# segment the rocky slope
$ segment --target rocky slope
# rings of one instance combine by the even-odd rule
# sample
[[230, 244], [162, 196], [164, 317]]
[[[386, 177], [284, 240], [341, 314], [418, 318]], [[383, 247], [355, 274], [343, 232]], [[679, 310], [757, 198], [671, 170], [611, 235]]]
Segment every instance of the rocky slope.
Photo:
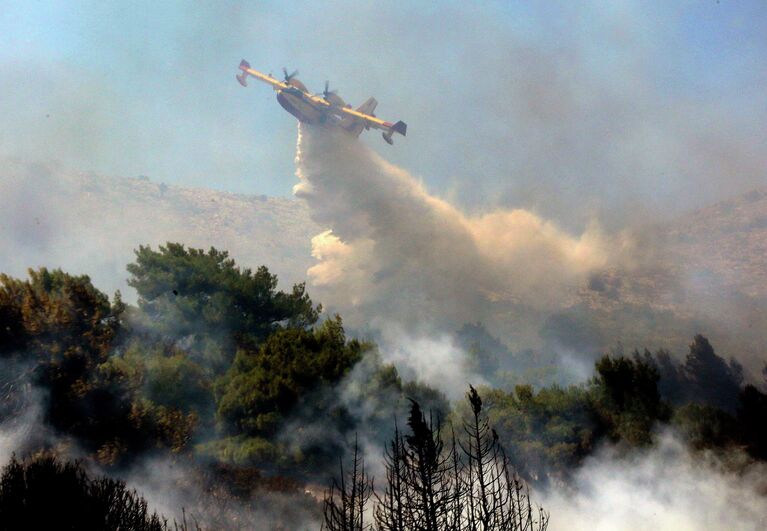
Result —
[[725, 200], [682, 216], [668, 223], [651, 225], [636, 230], [638, 261], [628, 267], [596, 273], [581, 290], [575, 303], [549, 322], [545, 333], [558, 344], [579, 344], [595, 353], [620, 343], [627, 347], [668, 348], [682, 355], [693, 334], [702, 333], [708, 336], [721, 353], [738, 358], [756, 374], [767, 361], [767, 223], [767, 187]]
[[742, 196], [723, 201], [696, 211], [680, 219], [668, 228], [668, 242], [690, 275], [703, 281], [710, 280], [713, 286], [720, 286], [730, 291], [737, 291], [751, 297], [767, 298], [767, 188], [752, 191]]
[[142, 178], [119, 178], [85, 174], [59, 174], [39, 168], [10, 171], [0, 175], [0, 240], [5, 248], [0, 257], [0, 271], [23, 276], [25, 268], [44, 265], [91, 275], [97, 286], [107, 291], [121, 288], [129, 301], [133, 299], [132, 291], [125, 285], [125, 265], [133, 260], [133, 250], [140, 245], [158, 245], [171, 241], [206, 249], [212, 246], [226, 250], [243, 267], [255, 268], [263, 264], [278, 274], [283, 286], [302, 281], [311, 262], [310, 239], [321, 230], [310, 220], [304, 204], [294, 199], [234, 194], [211, 190], [168, 186]]

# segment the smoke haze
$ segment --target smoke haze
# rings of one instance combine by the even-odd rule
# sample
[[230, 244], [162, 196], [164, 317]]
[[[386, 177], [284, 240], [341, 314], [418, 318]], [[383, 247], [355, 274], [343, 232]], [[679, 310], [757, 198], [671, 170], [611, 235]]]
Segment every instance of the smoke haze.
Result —
[[[232, 77], [240, 57], [267, 71], [298, 67], [307, 86], [317, 91], [326, 79], [353, 105], [374, 94], [386, 119], [404, 119], [412, 134], [391, 152], [392, 161], [423, 178], [429, 189], [466, 209], [530, 207], [577, 235], [595, 214], [609, 230], [653, 218], [669, 216], [718, 199], [723, 189], [734, 195], [764, 182], [765, 154], [765, 12], [760, 2], [643, 2], [627, 0], [616, 3], [559, 1], [536, 4], [489, 1], [480, 6], [452, 2], [434, 6], [397, 1], [384, 4], [340, 0], [328, 3], [196, 3], [193, 7], [139, 2], [128, 6], [81, 1], [65, 6], [55, 2], [8, 3], [0, 14], [0, 87], [4, 96], [0, 102], [0, 154], [60, 162], [74, 170], [113, 175], [149, 175], [176, 185], [212, 186], [229, 191], [289, 195], [293, 125], [264, 87], [241, 88]], [[107, 31], [103, 21], [121, 21], [121, 32]]]
[[[671, 432], [659, 434], [657, 445], [650, 449], [622, 455], [615, 449], [607, 448], [587, 461], [577, 473], [571, 488], [548, 492], [541, 501], [552, 514], [550, 529], [557, 531], [561, 530], [630, 531], [661, 529], [680, 531], [708, 529], [722, 529], [748, 531], [763, 529], [767, 523], [767, 502], [764, 497], [767, 487], [764, 465], [742, 461], [745, 466], [739, 474], [727, 469], [721, 458], [704, 452], [693, 455]], [[737, 452], [729, 458], [738, 459]]]

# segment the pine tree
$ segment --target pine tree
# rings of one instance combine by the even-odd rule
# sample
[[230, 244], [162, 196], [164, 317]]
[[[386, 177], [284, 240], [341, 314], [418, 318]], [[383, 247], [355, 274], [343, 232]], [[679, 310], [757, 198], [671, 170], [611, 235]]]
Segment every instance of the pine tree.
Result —
[[360, 453], [357, 438], [355, 437], [351, 469], [348, 473], [344, 472], [343, 461], [339, 462], [340, 476], [338, 480], [334, 479], [330, 489], [325, 493], [324, 502], [324, 527], [329, 531], [363, 531], [371, 529], [371, 524], [365, 524], [365, 515], [367, 504], [373, 492], [373, 484], [365, 471], [364, 458]]
[[386, 470], [386, 487], [382, 497], [376, 495], [377, 505], [375, 512], [375, 518], [378, 531], [404, 531], [409, 528], [408, 511], [408, 501], [406, 479], [407, 470], [404, 455], [404, 439], [400, 432], [395, 419], [395, 430], [394, 437], [386, 447], [384, 453], [384, 459]]
[[[483, 410], [482, 400], [474, 388], [470, 387], [467, 397], [471, 412], [463, 422], [463, 434], [458, 440], [453, 431], [447, 447], [442, 439], [440, 423], [426, 418], [419, 404], [412, 400], [408, 420], [409, 434], [403, 435], [395, 422], [395, 435], [385, 448], [386, 485], [382, 496], [375, 495], [377, 505], [374, 511], [376, 531], [546, 531], [549, 515], [541, 508], [533, 505], [526, 485], [514, 470]], [[372, 490], [372, 482], [367, 477], [355, 443], [354, 466], [347, 478], [342, 471], [340, 484], [334, 483], [325, 499], [325, 525], [328, 531], [368, 529], [362, 523], [362, 513]]]
[[496, 431], [490, 426], [487, 418], [482, 409], [482, 401], [476, 390], [472, 386], [466, 396], [472, 412], [463, 424], [465, 439], [458, 444], [466, 459], [466, 466], [464, 472], [466, 486], [462, 497], [467, 502], [464, 512], [467, 531], [544, 531], [548, 524], [548, 514], [540, 508], [534, 510], [525, 484], [514, 471], [501, 445]]
[[419, 404], [412, 400], [408, 424], [412, 433], [406, 436], [404, 456], [406, 469], [405, 480], [408, 496], [407, 512], [410, 529], [417, 531], [442, 531], [448, 528], [454, 499], [453, 476], [452, 469], [454, 448], [446, 450], [441, 437], [439, 421], [435, 424], [431, 418], [427, 422]]

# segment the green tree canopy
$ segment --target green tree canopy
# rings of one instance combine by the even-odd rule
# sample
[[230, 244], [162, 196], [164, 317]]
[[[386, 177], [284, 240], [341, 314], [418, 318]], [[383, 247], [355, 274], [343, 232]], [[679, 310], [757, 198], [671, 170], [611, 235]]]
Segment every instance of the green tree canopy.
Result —
[[[564, 388], [555, 385], [543, 388], [536, 392], [531, 385], [517, 385], [514, 391], [508, 392], [498, 389], [482, 389], [487, 414], [491, 423], [505, 442], [509, 457], [517, 470], [529, 479], [545, 482], [548, 476], [557, 477], [566, 476], [568, 471], [574, 468], [592, 451], [601, 430], [593, 405], [593, 388], [582, 385]], [[468, 411], [459, 410], [457, 416], [467, 415]]]
[[225, 430], [231, 434], [243, 434], [268, 437], [274, 433], [283, 417], [291, 410], [302, 396], [323, 384], [334, 384], [361, 359], [365, 345], [355, 339], [347, 341], [340, 317], [336, 316], [314, 329], [292, 328], [277, 331], [266, 339], [257, 350], [239, 350], [232, 366], [216, 385], [218, 416]]
[[102, 462], [113, 463], [135, 452], [158, 446], [182, 448], [196, 420], [174, 410], [156, 405], [140, 397], [134, 382], [122, 371], [109, 370], [110, 355], [121, 326], [124, 307], [118, 293], [112, 305], [107, 296], [94, 287], [88, 276], [73, 276], [58, 270], [50, 271], [44, 268], [37, 271], [29, 270], [29, 280], [21, 280], [0, 274], [0, 314], [6, 318], [0, 343], [0, 353], [23, 362], [18, 365], [32, 370], [13, 377], [21, 379], [27, 376], [44, 390], [44, 416], [54, 429], [75, 437], [84, 449], [94, 452]]
[[597, 390], [596, 406], [604, 424], [608, 427], [610, 435], [617, 439], [623, 439], [633, 444], [649, 444], [651, 440], [651, 430], [655, 421], [661, 419], [666, 420], [669, 415], [668, 407], [662, 402], [658, 389], [659, 373], [652, 361], [643, 358], [636, 352], [633, 358], [605, 356], [596, 362], [597, 375], [594, 382]]
[[139, 293], [138, 304], [154, 328], [174, 337], [191, 337], [199, 349], [203, 349], [207, 340], [222, 343], [227, 347], [253, 348], [271, 333], [281, 328], [305, 328], [317, 322], [320, 307], [315, 307], [305, 290], [305, 284], [296, 284], [289, 293], [277, 290], [277, 278], [263, 265], [254, 272], [249, 269], [240, 269], [226, 251], [186, 248], [180, 243], [169, 243], [155, 251], [148, 246], [140, 246], [136, 253], [136, 261], [126, 267], [131, 276], [127, 283]]
[[119, 329], [122, 306], [118, 298], [116, 306], [110, 305], [108, 297], [93, 286], [87, 276], [73, 276], [58, 270], [50, 271], [43, 268], [37, 271], [29, 270], [29, 280], [14, 279], [6, 275], [0, 275], [0, 313], [10, 318], [5, 322], [5, 332], [0, 352], [22, 358], [34, 368], [36, 382], [47, 388], [49, 394], [47, 415], [54, 426], [60, 429], [78, 431], [87, 429], [81, 411], [94, 393], [99, 393], [95, 379], [97, 367], [106, 360], [113, 340]]
[[690, 345], [688, 354], [683, 367], [683, 372], [689, 384], [689, 393], [692, 401], [708, 404], [731, 413], [736, 409], [743, 379], [743, 369], [737, 361], [731, 360], [729, 364], [721, 357], [717, 355], [706, 337], [697, 334]]
[[114, 304], [110, 305], [109, 298], [93, 286], [88, 276], [72, 276], [60, 270], [29, 270], [29, 280], [16, 279], [0, 273], [0, 354], [7, 355], [24, 351], [27, 356], [42, 356], [58, 363], [75, 363], [85, 368], [103, 360], [120, 326], [120, 318], [124, 309], [118, 293]]

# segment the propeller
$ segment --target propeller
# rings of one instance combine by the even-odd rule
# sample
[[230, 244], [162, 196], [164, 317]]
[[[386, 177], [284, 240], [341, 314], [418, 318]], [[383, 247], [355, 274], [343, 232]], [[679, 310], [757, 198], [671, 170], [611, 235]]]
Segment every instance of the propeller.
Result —
[[331, 95], [334, 95], [338, 92], [335, 90], [329, 90], [329, 81], [325, 81], [325, 85], [323, 93], [323, 97], [327, 98]]
[[329, 81], [325, 81], [324, 91], [321, 94], [325, 100], [329, 100], [330, 96], [334, 96], [337, 94], [337, 90], [330, 90], [329, 87]]
[[284, 79], [285, 83], [289, 83], [291, 79], [298, 75], [298, 71], [296, 70], [289, 74], [288, 73], [287, 69], [283, 66]]

